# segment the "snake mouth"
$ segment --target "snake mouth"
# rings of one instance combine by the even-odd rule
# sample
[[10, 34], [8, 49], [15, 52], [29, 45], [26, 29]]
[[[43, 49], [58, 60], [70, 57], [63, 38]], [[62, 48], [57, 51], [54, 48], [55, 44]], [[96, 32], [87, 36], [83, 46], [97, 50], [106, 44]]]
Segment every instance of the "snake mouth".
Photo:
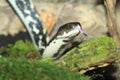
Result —
[[81, 32], [82, 35], [87, 36], [87, 35], [82, 29], [81, 25], [79, 24], [77, 24], [76, 28], [79, 32], [79, 35]]

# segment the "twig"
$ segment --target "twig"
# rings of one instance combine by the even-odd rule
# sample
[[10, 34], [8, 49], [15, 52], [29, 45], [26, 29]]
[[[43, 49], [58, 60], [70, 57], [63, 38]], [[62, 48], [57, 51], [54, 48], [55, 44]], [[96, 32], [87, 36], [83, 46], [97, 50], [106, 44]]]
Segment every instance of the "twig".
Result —
[[[116, 0], [104, 0], [107, 12], [107, 24], [110, 36], [116, 41], [118, 49], [120, 49], [120, 36], [117, 28], [116, 19], [115, 10]], [[120, 56], [120, 50], [119, 52], [119, 58]]]

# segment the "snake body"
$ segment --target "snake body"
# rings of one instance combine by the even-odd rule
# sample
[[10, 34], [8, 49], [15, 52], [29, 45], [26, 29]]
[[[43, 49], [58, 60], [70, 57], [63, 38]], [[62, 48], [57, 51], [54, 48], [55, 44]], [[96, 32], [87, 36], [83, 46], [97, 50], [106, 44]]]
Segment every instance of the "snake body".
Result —
[[19, 17], [24, 24], [26, 28], [29, 33], [32, 40], [36, 48], [42, 52], [43, 52], [43, 51], [45, 48], [49, 40], [49, 36], [47, 34], [45, 27], [42, 27], [45, 25], [43, 25], [39, 16], [31, 0], [7, 0], [9, 1], [11, 5], [17, 13]]
[[56, 34], [52, 40], [49, 40], [49, 35], [48, 35], [46, 30], [34, 6], [31, 0], [8, 0], [8, 1], [17, 13], [19, 17], [24, 24], [26, 28], [29, 33], [32, 40], [36, 48], [42, 53], [43, 53], [42, 56], [43, 58], [56, 57], [60, 57], [65, 51], [70, 43], [72, 43], [75, 37], [79, 35], [77, 34], [83, 33], [81, 34], [86, 35], [82, 30], [82, 28], [79, 22], [73, 22], [67, 23], [61, 26], [60, 27]]

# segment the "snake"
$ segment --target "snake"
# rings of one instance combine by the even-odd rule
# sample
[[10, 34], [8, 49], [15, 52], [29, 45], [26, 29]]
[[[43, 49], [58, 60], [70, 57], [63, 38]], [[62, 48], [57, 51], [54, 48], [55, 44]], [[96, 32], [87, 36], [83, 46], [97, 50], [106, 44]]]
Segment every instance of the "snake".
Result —
[[47, 32], [45, 26], [42, 21], [39, 14], [38, 13], [32, 1], [33, 0], [8, 0], [9, 3], [17, 14], [27, 30], [31, 38], [33, 43], [38, 51], [40, 51], [41, 54], [42, 52], [42, 58], [49, 58], [53, 57], [58, 58], [62, 56], [65, 52], [70, 44], [73, 43], [76, 36], [80, 36], [78, 35], [81, 34], [85, 36], [87, 35], [82, 29], [82, 27], [80, 23], [81, 22], [69, 22], [60, 26], [55, 35], [51, 40], [50, 37]]

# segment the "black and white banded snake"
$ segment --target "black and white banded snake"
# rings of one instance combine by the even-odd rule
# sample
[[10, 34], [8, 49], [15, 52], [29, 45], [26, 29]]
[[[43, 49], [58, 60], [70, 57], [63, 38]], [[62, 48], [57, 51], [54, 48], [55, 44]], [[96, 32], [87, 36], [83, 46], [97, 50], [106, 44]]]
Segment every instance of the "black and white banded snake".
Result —
[[[31, 0], [8, 0], [8, 1], [14, 9], [25, 26], [30, 35], [31, 38], [36, 48], [42, 53], [43, 53], [42, 56], [44, 58], [55, 57], [59, 57], [64, 53], [67, 48], [68, 45], [73, 42], [74, 38], [79, 34], [81, 33], [86, 36], [86, 35], [82, 30], [82, 28], [79, 22], [73, 22], [67, 23], [61, 26], [60, 27], [57, 32], [54, 38], [50, 40], [46, 30], [44, 26], [44, 24], [42, 24], [42, 22], [33, 4]], [[62, 30], [65, 29], [65, 31]]]

